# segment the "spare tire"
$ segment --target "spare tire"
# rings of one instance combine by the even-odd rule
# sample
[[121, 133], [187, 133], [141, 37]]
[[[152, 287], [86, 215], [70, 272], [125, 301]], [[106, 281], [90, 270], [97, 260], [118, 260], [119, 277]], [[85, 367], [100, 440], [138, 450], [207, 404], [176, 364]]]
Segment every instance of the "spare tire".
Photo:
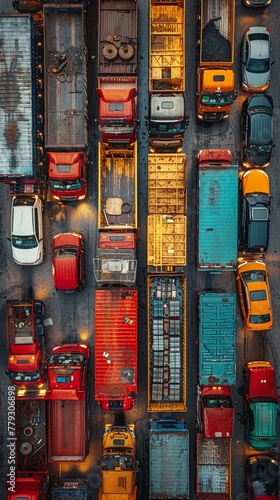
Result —
[[104, 58], [109, 61], [114, 61], [118, 56], [118, 50], [116, 46], [115, 48], [115, 45], [109, 43], [105, 45], [104, 45], [102, 50]]
[[121, 46], [119, 48], [119, 55], [122, 59], [127, 61], [131, 59], [134, 55], [134, 46], [128, 43], [126, 44], [121, 44]]

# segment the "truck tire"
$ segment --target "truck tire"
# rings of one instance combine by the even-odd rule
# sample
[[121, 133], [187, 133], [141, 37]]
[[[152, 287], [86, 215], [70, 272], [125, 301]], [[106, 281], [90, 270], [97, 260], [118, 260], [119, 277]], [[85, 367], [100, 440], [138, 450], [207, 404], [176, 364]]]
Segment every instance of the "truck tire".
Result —
[[104, 45], [102, 51], [104, 58], [109, 61], [114, 61], [118, 56], [118, 50], [116, 46], [112, 44], [108, 43], [109, 44]]
[[131, 44], [127, 43], [128, 44], [122, 44], [119, 48], [119, 55], [123, 60], [128, 61], [134, 56], [134, 48]]

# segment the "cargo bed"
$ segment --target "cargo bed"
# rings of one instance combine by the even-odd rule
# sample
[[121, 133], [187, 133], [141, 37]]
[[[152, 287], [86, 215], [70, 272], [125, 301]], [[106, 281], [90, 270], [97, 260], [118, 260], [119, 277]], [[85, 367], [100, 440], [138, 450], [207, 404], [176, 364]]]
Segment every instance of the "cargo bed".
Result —
[[49, 4], [44, 6], [44, 59], [45, 115], [44, 119], [45, 127], [45, 147], [49, 150], [69, 150], [74, 151], [85, 149], [87, 144], [87, 95], [86, 91], [87, 81], [86, 52], [84, 38], [84, 11], [82, 5], [60, 6]]

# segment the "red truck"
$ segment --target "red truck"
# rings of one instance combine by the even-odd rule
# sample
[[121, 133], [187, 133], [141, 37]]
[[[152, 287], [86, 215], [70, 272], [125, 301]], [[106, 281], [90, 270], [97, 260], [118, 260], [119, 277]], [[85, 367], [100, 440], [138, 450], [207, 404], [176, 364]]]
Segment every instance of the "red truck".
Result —
[[50, 192], [55, 200], [70, 201], [83, 200], [87, 193], [87, 147], [88, 143], [87, 134], [87, 80], [84, 11], [84, 6], [80, 4], [55, 5], [54, 2], [44, 2], [43, 10], [44, 26], [44, 131], [45, 147], [48, 159], [48, 175]]
[[138, 6], [136, 0], [99, 0], [99, 41], [98, 64], [98, 83], [97, 94], [99, 98], [98, 127], [102, 140], [105, 145], [113, 148], [118, 147], [129, 147], [135, 143], [138, 125], [137, 114], [137, 28]]
[[44, 304], [39, 300], [32, 299], [25, 302], [17, 300], [7, 300], [6, 305], [6, 329], [7, 345], [9, 349], [8, 365], [8, 369], [11, 382], [18, 386], [34, 386], [39, 387], [43, 385], [45, 381], [44, 346]]
[[[8, 435], [9, 435], [7, 447], [8, 451], [8, 461], [9, 471], [7, 477], [7, 500], [47, 500], [48, 496], [48, 486], [49, 480], [47, 464], [46, 417], [46, 402], [43, 398], [17, 397], [11, 400], [14, 404], [14, 420], [11, 419], [12, 414], [8, 414]], [[9, 387], [8, 398], [14, 394], [13, 387]]]
[[87, 371], [89, 359], [89, 346], [77, 343], [59, 345], [53, 349], [48, 365], [48, 398], [49, 402], [48, 419], [48, 458], [49, 462], [65, 461], [73, 462], [84, 461], [88, 452], [88, 412], [87, 383]]
[[132, 231], [123, 232], [117, 231], [101, 231], [99, 234], [97, 253], [97, 257], [93, 259], [95, 279], [98, 286], [109, 284], [120, 284], [126, 286], [130, 286], [135, 285], [136, 281], [137, 264], [136, 255], [136, 234]]
[[127, 410], [131, 409], [137, 397], [137, 345], [138, 323], [138, 291], [134, 288], [126, 287], [128, 288], [118, 287], [119, 288], [97, 289], [95, 291], [95, 385], [95, 399], [100, 405], [103, 410]]
[[198, 386], [197, 393], [197, 430], [203, 433], [203, 436], [207, 438], [232, 437], [233, 433], [234, 417], [234, 411], [232, 399], [231, 386]]

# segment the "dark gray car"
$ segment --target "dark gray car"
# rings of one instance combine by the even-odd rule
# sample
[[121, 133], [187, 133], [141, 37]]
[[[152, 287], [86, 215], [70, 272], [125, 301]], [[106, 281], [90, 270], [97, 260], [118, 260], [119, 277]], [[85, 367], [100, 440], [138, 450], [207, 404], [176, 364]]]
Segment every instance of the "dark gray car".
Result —
[[242, 126], [242, 150], [241, 154], [242, 165], [247, 168], [257, 167], [258, 168], [263, 168], [268, 166], [270, 162], [272, 150], [275, 145], [273, 143], [273, 100], [271, 96], [263, 94], [253, 94], [244, 101], [242, 107], [241, 128]]

